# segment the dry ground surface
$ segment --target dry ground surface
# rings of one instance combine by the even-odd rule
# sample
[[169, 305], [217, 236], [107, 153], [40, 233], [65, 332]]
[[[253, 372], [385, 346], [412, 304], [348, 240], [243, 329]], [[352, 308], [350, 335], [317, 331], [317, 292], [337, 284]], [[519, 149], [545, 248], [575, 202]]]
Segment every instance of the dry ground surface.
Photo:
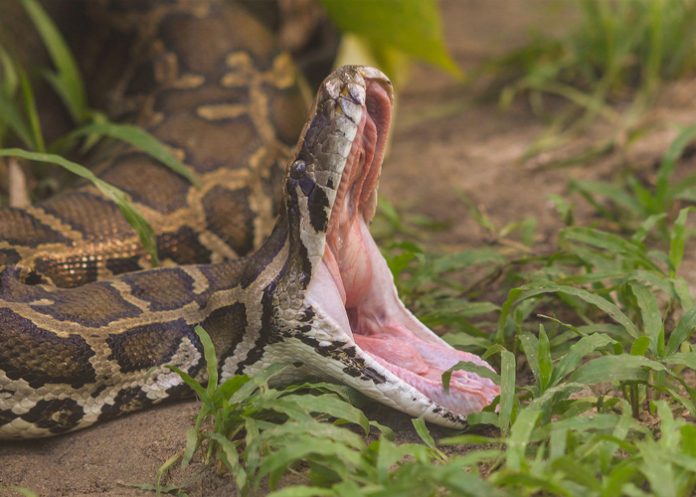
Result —
[[[503, 113], [494, 102], [482, 99], [446, 75], [424, 66], [417, 66], [400, 96], [392, 147], [384, 166], [381, 194], [404, 212], [419, 212], [451, 223], [451, 228], [435, 239], [441, 250], [485, 244], [484, 233], [471, 218], [459, 194], [465, 193], [499, 225], [532, 216], [538, 220], [540, 242], [551, 241], [560, 224], [547, 198], [551, 193], [562, 194], [570, 177], [609, 178], [625, 160], [648, 169], [675, 133], [673, 127], [659, 126], [626, 153], [574, 168], [543, 168], [538, 160], [524, 163], [519, 158], [531, 142], [544, 130], [544, 124], [532, 116], [523, 104]], [[184, 445], [184, 434], [197, 410], [195, 401], [153, 409], [80, 432], [48, 440], [0, 443], [0, 485], [20, 485], [32, 489], [42, 496], [128, 496], [153, 495], [127, 485], [154, 482], [157, 468]], [[442, 2], [447, 43], [453, 55], [465, 70], [493, 55], [500, 54], [524, 41], [534, 26], [550, 30], [561, 30], [573, 20], [553, 2], [516, 0], [451, 0]], [[694, 84], [684, 83], [666, 89], [654, 118], [676, 123], [690, 122], [696, 114]], [[190, 495], [211, 497], [235, 494], [232, 485], [195, 463], [185, 474], [174, 473], [175, 481], [189, 484]], [[367, 414], [393, 427], [403, 441], [415, 438], [408, 418], [396, 412], [367, 403]], [[586, 143], [608, 131], [599, 127], [576, 143]]]

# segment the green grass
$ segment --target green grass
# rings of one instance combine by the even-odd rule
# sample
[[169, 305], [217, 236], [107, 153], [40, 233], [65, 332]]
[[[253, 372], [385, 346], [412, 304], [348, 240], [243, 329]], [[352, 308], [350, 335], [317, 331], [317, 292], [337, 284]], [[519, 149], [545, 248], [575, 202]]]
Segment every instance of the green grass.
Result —
[[[456, 346], [482, 355], [495, 364], [502, 393], [492, 407], [468, 418], [473, 430], [452, 433], [436, 442], [421, 419], [412, 423], [422, 443], [403, 444], [388, 428], [367, 420], [351, 403], [351, 393], [343, 387], [305, 384], [284, 389], [269, 388], [266, 382], [278, 369], [272, 369], [257, 378], [235, 377], [217, 387], [214, 382], [205, 387], [187, 379], [203, 402], [196, 424], [188, 432], [186, 450], [168, 461], [165, 470], [182, 457], [186, 465], [195, 454], [230, 473], [242, 495], [260, 495], [267, 486], [277, 496], [598, 496], [691, 496], [696, 488], [696, 386], [696, 351], [691, 343], [696, 317], [693, 295], [679, 273], [690, 235], [687, 191], [692, 180], [674, 180], [676, 163], [695, 133], [686, 127], [665, 153], [654, 185], [583, 184], [586, 198], [596, 207], [595, 226], [577, 225], [571, 202], [558, 196], [554, 202], [565, 224], [554, 247], [533, 247], [530, 220], [499, 227], [475, 208], [472, 213], [495, 242], [489, 246], [446, 255], [431, 254], [419, 240], [417, 227], [434, 226], [428, 219], [401, 216], [388, 204], [382, 208], [378, 227], [382, 236], [396, 241], [384, 251], [402, 294], [425, 322], [445, 332], [445, 338]], [[200, 329], [212, 378], [216, 378], [214, 354], [210, 342]], [[624, 201], [616, 202], [607, 189], [621, 189]], [[480, 276], [475, 287], [465, 281], [472, 273]]]
[[[555, 37], [537, 35], [525, 46], [486, 64], [482, 71], [504, 83], [500, 98], [504, 107], [522, 95], [537, 113], [548, 118], [551, 124], [549, 131], [528, 151], [534, 153], [563, 142], [559, 132], [569, 128], [576, 129], [598, 118], [605, 120], [618, 132], [609, 141], [615, 145], [640, 127], [640, 120], [664, 82], [693, 74], [696, 69], [696, 3], [692, 0], [574, 0], [565, 4], [576, 14], [575, 18], [562, 21], [571, 27]], [[562, 110], [547, 103], [560, 99], [570, 104]], [[605, 142], [596, 149], [605, 150], [610, 147]]]

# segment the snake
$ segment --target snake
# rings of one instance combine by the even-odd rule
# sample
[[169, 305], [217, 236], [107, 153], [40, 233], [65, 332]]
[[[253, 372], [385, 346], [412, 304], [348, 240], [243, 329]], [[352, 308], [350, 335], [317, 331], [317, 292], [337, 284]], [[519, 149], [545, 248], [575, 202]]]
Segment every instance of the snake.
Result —
[[207, 376], [203, 345], [195, 327], [203, 326], [215, 346], [221, 383], [238, 374], [254, 375], [275, 363], [287, 366], [274, 381], [282, 383], [309, 377], [326, 379], [350, 386], [375, 401], [442, 426], [465, 427], [468, 414], [486, 408], [499, 394], [499, 387], [487, 376], [467, 367], [453, 372], [448, 391], [443, 388], [441, 375], [460, 361], [493, 370], [489, 364], [474, 354], [455, 349], [417, 319], [400, 300], [389, 268], [368, 230], [377, 205], [377, 188], [391, 124], [394, 93], [389, 79], [375, 67], [344, 66], [331, 73], [320, 86], [307, 117], [301, 81], [288, 54], [278, 49], [271, 31], [239, 1], [91, 2], [91, 19], [104, 44], [92, 49], [93, 60], [123, 64], [106, 71], [116, 79], [103, 99], [113, 107], [111, 112], [148, 130], [200, 178], [197, 186], [128, 144], [94, 152], [93, 165], [101, 178], [124, 190], [154, 228], [162, 264], [156, 268], [116, 206], [91, 184], [81, 184], [25, 209], [3, 207], [0, 216], [0, 439], [39, 438], [70, 432], [163, 402], [193, 395], [173, 366], [204, 383]]

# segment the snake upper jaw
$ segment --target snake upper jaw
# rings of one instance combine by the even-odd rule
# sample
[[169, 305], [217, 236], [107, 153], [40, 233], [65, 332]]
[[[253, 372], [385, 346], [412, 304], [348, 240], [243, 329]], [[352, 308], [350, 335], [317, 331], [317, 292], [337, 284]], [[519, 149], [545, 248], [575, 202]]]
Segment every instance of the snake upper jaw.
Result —
[[444, 392], [441, 377], [446, 370], [461, 361], [489, 368], [487, 363], [474, 355], [455, 350], [415, 318], [400, 301], [390, 272], [367, 228], [375, 209], [377, 187], [391, 118], [392, 98], [391, 87], [386, 76], [372, 68], [346, 67], [339, 70], [326, 80], [319, 92], [313, 117], [305, 128], [295, 161], [290, 167], [287, 180], [290, 245], [306, 279], [298, 324], [290, 334], [300, 340], [305, 348], [292, 359], [299, 359], [312, 371], [348, 384], [378, 401], [407, 413], [442, 425], [459, 426], [465, 424], [467, 414], [484, 409], [499, 393], [499, 388], [490, 379], [464, 371], [453, 372], [449, 393]]

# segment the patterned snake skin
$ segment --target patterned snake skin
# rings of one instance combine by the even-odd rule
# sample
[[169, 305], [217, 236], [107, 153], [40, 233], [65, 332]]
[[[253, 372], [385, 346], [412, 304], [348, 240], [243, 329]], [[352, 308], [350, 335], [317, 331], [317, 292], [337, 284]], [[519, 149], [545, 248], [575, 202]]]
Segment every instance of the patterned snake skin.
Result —
[[[391, 85], [385, 76], [371, 68], [347, 67], [334, 72], [320, 87], [312, 114], [300, 135], [306, 109], [290, 56], [277, 50], [269, 32], [237, 2], [171, 1], [104, 2], [90, 6], [92, 18], [99, 28], [128, 39], [128, 61], [110, 91], [113, 102], [168, 146], [200, 179], [200, 189], [142, 153], [122, 145], [94, 156], [100, 177], [126, 191], [157, 232], [158, 251], [165, 267], [153, 269], [136, 236], [116, 207], [92, 186], [80, 186], [27, 209], [0, 208], [0, 438], [44, 437], [77, 429], [163, 401], [189, 395], [188, 389], [166, 365], [173, 365], [202, 380], [206, 379], [201, 344], [193, 329], [199, 323], [209, 332], [217, 349], [222, 379], [282, 362], [293, 365], [284, 379], [313, 375], [341, 381], [392, 407], [448, 426], [463, 426], [466, 412], [484, 407], [498, 394], [496, 385], [469, 372], [473, 401], [466, 411], [451, 409], [356, 345], [347, 317], [338, 317], [333, 303], [326, 299], [326, 254], [339, 236], [345, 204], [356, 207], [368, 222], [375, 210], [375, 190], [391, 109]], [[442, 349], [444, 343], [418, 322], [416, 335]], [[351, 289], [343, 297], [342, 316], [350, 312]], [[478, 358], [459, 352], [461, 358], [486, 365]], [[417, 322], [401, 305], [399, 312]]]

